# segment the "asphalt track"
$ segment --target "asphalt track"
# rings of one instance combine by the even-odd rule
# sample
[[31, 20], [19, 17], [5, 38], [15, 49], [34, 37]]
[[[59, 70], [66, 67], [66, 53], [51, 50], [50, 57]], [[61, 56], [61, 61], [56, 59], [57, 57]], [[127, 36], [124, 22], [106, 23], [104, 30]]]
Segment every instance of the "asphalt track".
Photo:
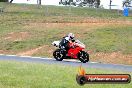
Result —
[[106, 64], [94, 62], [82, 63], [79, 61], [74, 60], [70, 60], [56, 61], [55, 59], [42, 57], [34, 57], [22, 56], [8, 55], [0, 55], [0, 61], [6, 60], [7, 61], [13, 61], [26, 62], [30, 62], [39, 63], [50, 64], [48, 65], [53, 64], [65, 65], [72, 66], [77, 66], [77, 67], [81, 65], [86, 68], [94, 68], [99, 69], [97, 68], [101, 69], [104, 69], [120, 71], [132, 72], [132, 65], [125, 65], [111, 64]]

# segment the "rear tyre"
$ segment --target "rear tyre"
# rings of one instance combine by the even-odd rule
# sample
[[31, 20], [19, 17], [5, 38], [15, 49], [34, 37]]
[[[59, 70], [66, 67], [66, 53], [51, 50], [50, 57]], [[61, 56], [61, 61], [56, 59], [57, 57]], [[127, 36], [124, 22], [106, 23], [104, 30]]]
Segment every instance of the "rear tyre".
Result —
[[80, 51], [78, 55], [79, 60], [84, 63], [88, 62], [89, 60], [89, 54], [88, 53], [84, 51]]
[[62, 61], [64, 57], [64, 51], [62, 49], [58, 49], [54, 51], [53, 54], [54, 58], [58, 61]]

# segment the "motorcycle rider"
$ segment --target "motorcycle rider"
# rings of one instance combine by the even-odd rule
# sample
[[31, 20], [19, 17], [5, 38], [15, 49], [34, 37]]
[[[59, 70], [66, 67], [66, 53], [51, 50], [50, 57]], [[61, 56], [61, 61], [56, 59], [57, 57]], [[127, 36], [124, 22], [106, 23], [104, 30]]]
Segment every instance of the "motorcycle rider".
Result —
[[59, 48], [61, 49], [65, 49], [67, 52], [69, 48], [69, 45], [67, 45], [71, 42], [72, 42], [76, 41], [74, 39], [74, 34], [73, 33], [69, 33], [67, 36], [63, 37], [63, 38], [59, 44]]

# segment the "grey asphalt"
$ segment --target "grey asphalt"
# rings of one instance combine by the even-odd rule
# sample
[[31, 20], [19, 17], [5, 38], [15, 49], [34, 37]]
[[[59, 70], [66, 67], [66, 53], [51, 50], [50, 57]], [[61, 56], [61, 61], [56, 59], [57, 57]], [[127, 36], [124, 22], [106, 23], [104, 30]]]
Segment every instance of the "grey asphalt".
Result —
[[114, 72], [114, 70], [119, 71], [121, 71], [132, 72], [132, 65], [125, 65], [111, 64], [96, 63], [90, 62], [86, 63], [82, 63], [78, 61], [64, 61], [66, 60], [62, 61], [56, 61], [55, 59], [42, 57], [41, 58], [39, 57], [26, 57], [14, 56], [0, 55], [0, 60], [14, 61], [25, 62], [41, 63], [42, 63], [51, 65], [50, 64], [68, 65], [69, 66], [77, 66], [77, 67], [81, 65], [86, 68], [90, 68], [103, 69], [113, 70]]

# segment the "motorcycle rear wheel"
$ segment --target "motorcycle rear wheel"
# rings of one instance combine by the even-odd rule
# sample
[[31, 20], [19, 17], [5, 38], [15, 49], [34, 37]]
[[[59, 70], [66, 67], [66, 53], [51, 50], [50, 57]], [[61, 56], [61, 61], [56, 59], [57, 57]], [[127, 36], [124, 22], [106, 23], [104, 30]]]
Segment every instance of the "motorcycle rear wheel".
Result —
[[64, 57], [64, 54], [62, 49], [56, 49], [53, 53], [54, 58], [58, 61], [62, 61]]

